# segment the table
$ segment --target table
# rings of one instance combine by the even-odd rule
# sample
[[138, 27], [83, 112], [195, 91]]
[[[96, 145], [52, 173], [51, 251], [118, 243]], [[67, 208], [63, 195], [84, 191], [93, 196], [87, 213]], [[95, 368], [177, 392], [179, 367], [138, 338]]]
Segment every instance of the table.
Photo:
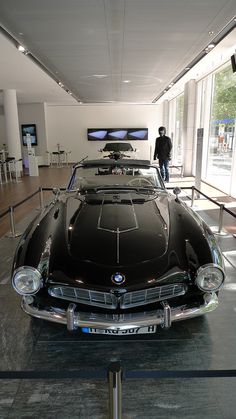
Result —
[[50, 152], [50, 166], [56, 165], [56, 166], [60, 167], [64, 165], [68, 166], [68, 154], [72, 153], [71, 152], [61, 151], [52, 151], [54, 152]]

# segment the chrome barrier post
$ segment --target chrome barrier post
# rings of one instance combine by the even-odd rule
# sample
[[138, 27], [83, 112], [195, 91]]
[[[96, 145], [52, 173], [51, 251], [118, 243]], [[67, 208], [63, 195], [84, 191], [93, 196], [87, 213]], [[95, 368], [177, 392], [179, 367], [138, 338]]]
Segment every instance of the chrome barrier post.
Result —
[[15, 238], [21, 236], [22, 233], [18, 232], [15, 230], [14, 213], [14, 207], [12, 206], [9, 207], [10, 221], [11, 233], [7, 234], [6, 237], [11, 238]]
[[224, 204], [220, 204], [219, 207], [219, 217], [218, 226], [212, 226], [211, 229], [215, 235], [219, 235], [224, 236], [228, 234], [227, 231], [222, 231], [223, 223], [223, 216], [225, 207]]
[[109, 365], [108, 370], [108, 374], [109, 396], [109, 419], [122, 419], [122, 369], [120, 363], [121, 362], [114, 362]]
[[43, 191], [42, 187], [39, 187], [39, 195], [40, 205], [40, 209], [43, 210], [44, 208], [44, 202]]
[[224, 204], [220, 204], [219, 220], [218, 230], [218, 234], [220, 234], [222, 229], [223, 223], [223, 216], [224, 208]]
[[194, 204], [195, 194], [195, 189], [193, 185], [191, 188], [192, 189], [191, 200], [191, 206], [192, 208]]

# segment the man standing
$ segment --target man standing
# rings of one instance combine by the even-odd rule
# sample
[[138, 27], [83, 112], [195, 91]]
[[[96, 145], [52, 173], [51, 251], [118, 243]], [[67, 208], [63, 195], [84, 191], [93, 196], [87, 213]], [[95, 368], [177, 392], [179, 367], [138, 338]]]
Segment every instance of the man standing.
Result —
[[169, 182], [169, 161], [171, 158], [171, 152], [172, 146], [171, 139], [167, 136], [166, 135], [166, 128], [162, 126], [158, 129], [160, 137], [156, 138], [156, 141], [154, 155], [154, 159], [155, 161], [158, 157], [159, 162], [160, 172], [162, 177], [164, 181]]

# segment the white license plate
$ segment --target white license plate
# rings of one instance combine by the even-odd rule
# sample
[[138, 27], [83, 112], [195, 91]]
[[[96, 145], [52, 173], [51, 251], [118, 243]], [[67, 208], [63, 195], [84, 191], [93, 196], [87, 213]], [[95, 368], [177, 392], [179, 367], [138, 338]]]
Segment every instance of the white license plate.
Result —
[[156, 331], [156, 327], [155, 325], [153, 326], [139, 327], [127, 329], [123, 330], [118, 328], [116, 329], [107, 329], [87, 328], [85, 327], [81, 330], [85, 333], [101, 334], [112, 335], [129, 335], [146, 334], [155, 333]]

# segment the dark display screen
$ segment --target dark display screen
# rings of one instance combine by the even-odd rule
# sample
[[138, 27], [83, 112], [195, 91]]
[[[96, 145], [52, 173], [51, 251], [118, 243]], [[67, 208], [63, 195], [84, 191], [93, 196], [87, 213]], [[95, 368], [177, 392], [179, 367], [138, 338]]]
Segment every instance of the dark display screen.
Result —
[[129, 140], [127, 141], [142, 140], [148, 140], [148, 128], [111, 128], [107, 129], [99, 128], [88, 128], [87, 133], [87, 137], [89, 141], [124, 141]]
[[25, 125], [21, 125], [22, 137], [22, 141], [24, 146], [27, 146], [27, 138], [30, 137], [26, 134], [30, 134], [31, 145], [34, 146], [38, 145], [37, 144], [37, 139], [36, 124], [23, 124]]

